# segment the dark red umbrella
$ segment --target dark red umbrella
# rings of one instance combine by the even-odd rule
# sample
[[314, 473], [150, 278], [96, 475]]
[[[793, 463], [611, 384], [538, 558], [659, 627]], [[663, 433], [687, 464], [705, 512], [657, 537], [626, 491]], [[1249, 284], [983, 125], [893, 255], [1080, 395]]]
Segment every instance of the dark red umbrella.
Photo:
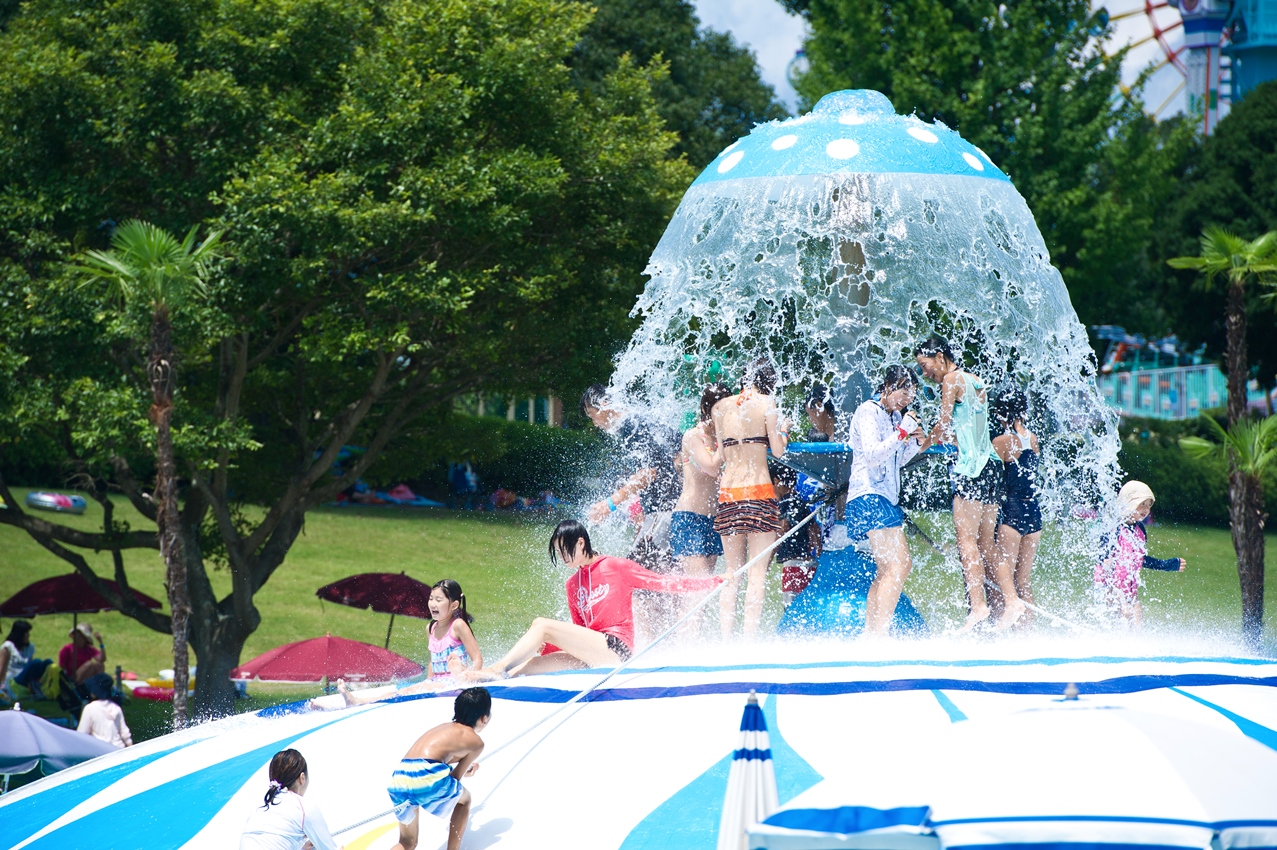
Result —
[[[115, 606], [91, 588], [85, 578], [79, 572], [38, 581], [23, 588], [0, 605], [0, 617], [18, 618], [50, 614], [62, 614], [71, 613], [75, 615], [110, 610], [115, 610]], [[160, 602], [136, 590], [131, 589], [134, 598], [141, 604], [149, 608], [156, 609], [162, 607]], [[120, 591], [119, 586], [113, 581], [103, 579], [102, 583], [116, 592]]]
[[431, 620], [428, 603], [432, 587], [402, 573], [397, 574], [389, 573], [368, 573], [354, 575], [322, 587], [315, 592], [320, 599], [358, 608], [367, 608], [377, 612], [391, 615], [385, 645], [388, 650], [395, 615], [400, 615]]
[[318, 682], [326, 677], [330, 681], [340, 678], [352, 681], [387, 682], [419, 675], [423, 670], [422, 666], [409, 659], [374, 645], [329, 635], [276, 647], [231, 671], [231, 679], [292, 682]]

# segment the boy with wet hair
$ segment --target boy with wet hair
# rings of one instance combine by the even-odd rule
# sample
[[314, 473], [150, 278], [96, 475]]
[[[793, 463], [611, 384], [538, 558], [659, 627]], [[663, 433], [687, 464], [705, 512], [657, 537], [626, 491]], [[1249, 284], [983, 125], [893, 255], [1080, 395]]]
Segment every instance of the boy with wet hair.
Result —
[[452, 808], [447, 850], [458, 850], [469, 819], [471, 795], [460, 783], [461, 778], [472, 775], [478, 768], [477, 759], [485, 746], [478, 734], [490, 723], [492, 698], [486, 688], [474, 687], [462, 691], [455, 699], [453, 721], [429, 729], [409, 749], [393, 773], [387, 790], [400, 824], [399, 843], [394, 847], [409, 850], [416, 848], [419, 834], [419, 808], [439, 817], [445, 817]]

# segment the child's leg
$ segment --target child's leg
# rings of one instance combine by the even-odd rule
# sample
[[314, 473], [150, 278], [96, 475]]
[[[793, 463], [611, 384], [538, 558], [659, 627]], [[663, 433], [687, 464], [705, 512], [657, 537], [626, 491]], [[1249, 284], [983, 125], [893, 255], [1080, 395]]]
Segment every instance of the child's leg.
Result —
[[[703, 556], [682, 556], [679, 560], [684, 574], [690, 576], [707, 576], [712, 575], [718, 559], [717, 555], [705, 555]], [[688, 619], [677, 635], [680, 641], [693, 640], [699, 637], [701, 633], [703, 611]], [[681, 617], [701, 598], [693, 594], [681, 594], [679, 617]]]
[[1022, 539], [1018, 532], [1008, 525], [1002, 525], [997, 528], [997, 536], [994, 548], [996, 561], [993, 571], [993, 578], [998, 588], [1002, 604], [1002, 609], [997, 628], [1003, 630], [1012, 627], [1028, 610], [1019, 597], [1014, 578], [1014, 565], [1018, 557]]
[[528, 631], [502, 659], [486, 670], [463, 674], [463, 678], [479, 680], [489, 679], [507, 673], [535, 656], [545, 643], [551, 643], [591, 667], [615, 665], [620, 661], [618, 655], [609, 648], [605, 634], [570, 623], [566, 623], [546, 618], [536, 618]]
[[451, 816], [447, 850], [459, 850], [462, 838], [467, 827], [470, 813], [471, 797], [469, 790], [464, 790], [455, 805]]
[[545, 655], [536, 655], [516, 667], [512, 668], [508, 671], [511, 676], [526, 676], [572, 669], [584, 669], [588, 665], [566, 652], [556, 652]]
[[399, 843], [391, 850], [415, 850], [418, 841], [420, 818], [420, 808], [414, 808], [414, 815], [411, 823], [406, 824], [401, 821], [399, 823]]
[[747, 639], [757, 633], [760, 626], [766, 590], [766, 575], [772, 559], [772, 553], [757, 557], [776, 541], [778, 535], [772, 532], [746, 534], [749, 558], [757, 558], [748, 571], [748, 579], [742, 633]]
[[1131, 604], [1131, 623], [1134, 628], [1140, 628], [1142, 625], [1142, 604], [1137, 600]]
[[722, 538], [724, 553], [724, 561], [723, 588], [720, 595], [720, 626], [723, 639], [730, 639], [734, 630], [739, 587], [739, 578], [735, 573], [746, 563], [747, 534], [724, 534]]
[[[1041, 532], [1034, 532], [1028, 535], [1021, 537], [1019, 549], [1014, 568], [1014, 580], [1017, 594], [1025, 603], [1034, 604], [1034, 599], [1031, 583], [1031, 574], [1040, 540]], [[1029, 609], [1020, 622], [1025, 625], [1031, 623], [1034, 616], [1033, 612]]]
[[961, 631], [967, 631], [990, 615], [983, 584], [985, 571], [979, 545], [979, 536], [984, 505], [979, 502], [955, 496], [953, 503], [955, 530], [970, 607], [969, 615]]
[[876, 575], [867, 594], [864, 632], [868, 634], [883, 635], [887, 634], [906, 579], [913, 567], [903, 527], [869, 530], [868, 537], [877, 567]]

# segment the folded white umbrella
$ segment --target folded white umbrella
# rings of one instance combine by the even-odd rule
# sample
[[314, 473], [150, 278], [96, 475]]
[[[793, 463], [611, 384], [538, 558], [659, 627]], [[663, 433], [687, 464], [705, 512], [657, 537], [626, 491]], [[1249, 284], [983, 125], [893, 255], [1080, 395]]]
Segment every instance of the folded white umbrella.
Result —
[[717, 846], [718, 850], [745, 850], [747, 838], [747, 829], [773, 812], [779, 805], [778, 792], [765, 717], [755, 694], [751, 692], [743, 714], [740, 729], [740, 744], [733, 756], [721, 818]]
[[[885, 780], [868, 799], [862, 781], [829, 785], [819, 800], [797, 798], [754, 830], [752, 846], [757, 848], [896, 847], [885, 843], [819, 843], [839, 834], [868, 840], [874, 828], [897, 834], [911, 829], [909, 823], [886, 823], [891, 812], [925, 803], [931, 810], [920, 827], [933, 831], [941, 848], [1007, 845], [1103, 845], [1108, 848], [1140, 847], [1227, 848], [1277, 847], [1277, 752], [1235, 731], [1172, 717], [1124, 709], [1069, 704], [994, 718], [956, 723], [932, 741], [909, 780], [893, 769], [883, 771]], [[846, 833], [809, 829], [809, 843], [788, 841], [801, 821], [787, 819], [787, 812], [805, 806], [808, 826], [836, 825], [841, 815]], [[876, 765], [864, 763], [850, 767], [872, 776]]]

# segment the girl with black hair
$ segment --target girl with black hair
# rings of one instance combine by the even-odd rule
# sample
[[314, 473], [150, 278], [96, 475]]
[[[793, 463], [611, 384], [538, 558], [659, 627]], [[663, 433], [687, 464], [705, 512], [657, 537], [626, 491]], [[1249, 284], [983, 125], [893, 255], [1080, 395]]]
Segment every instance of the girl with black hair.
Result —
[[564, 520], [556, 527], [549, 544], [550, 561], [575, 569], [566, 586], [571, 623], [539, 617], [503, 658], [486, 669], [461, 674], [460, 678], [483, 681], [569, 669], [615, 666], [629, 659], [633, 651], [635, 629], [632, 594], [637, 590], [684, 594], [711, 590], [723, 580], [717, 576], [669, 576], [653, 572], [630, 560], [600, 555], [594, 551], [586, 527], [575, 520]]
[[261, 806], [255, 807], [246, 822], [240, 841], [239, 850], [301, 850], [309, 844], [315, 850], [339, 850], [339, 846], [332, 836], [320, 811], [315, 805], [303, 800], [309, 785], [308, 767], [304, 758], [296, 749], [286, 749], [274, 754], [269, 766], [269, 786]]
[[875, 396], [858, 407], [851, 420], [849, 441], [852, 449], [852, 465], [849, 477], [846, 512], [848, 533], [852, 541], [868, 539], [878, 570], [866, 597], [865, 634], [887, 635], [905, 581], [913, 566], [904, 533], [905, 516], [899, 505], [900, 469], [930, 444], [930, 439], [908, 409], [916, 393], [917, 380], [912, 371], [900, 365], [893, 365], [888, 368]]
[[[1029, 603], [1033, 602], [1030, 577], [1042, 531], [1042, 516], [1037, 497], [1037, 474], [1039, 455], [1039, 438], [1026, 426], [1027, 400], [1025, 393], [1017, 388], [1007, 388], [997, 393], [992, 404], [993, 419], [1004, 432], [991, 443], [1005, 465], [1005, 497], [1000, 510], [997, 533], [998, 563], [997, 584], [1001, 587], [1009, 576], [1020, 599]], [[1026, 607], [1021, 620], [1027, 625], [1032, 616]]]
[[30, 622], [23, 620], [16, 620], [8, 635], [0, 647], [0, 690], [11, 698], [15, 696], [9, 683], [16, 680], [17, 684], [31, 688], [38, 694], [38, 688], [33, 688], [39, 677], [50, 662], [46, 661], [41, 665], [38, 673], [33, 669], [37, 663], [34, 658], [35, 646], [28, 640], [32, 626]]
[[[939, 420], [932, 431], [932, 440], [937, 443], [956, 444], [958, 451], [949, 471], [954, 493], [953, 506], [955, 530], [970, 608], [968, 617], [960, 632], [969, 631], [991, 617], [984, 586], [986, 576], [997, 574], [998, 555], [994, 541], [1004, 485], [1003, 461], [994, 450], [990, 439], [988, 395], [983, 380], [960, 367], [948, 342], [935, 334], [915, 349], [915, 358], [925, 378], [941, 385], [941, 403]], [[998, 584], [1006, 603], [998, 627], [1005, 628], [1015, 623], [1026, 610], [1010, 581]]]

